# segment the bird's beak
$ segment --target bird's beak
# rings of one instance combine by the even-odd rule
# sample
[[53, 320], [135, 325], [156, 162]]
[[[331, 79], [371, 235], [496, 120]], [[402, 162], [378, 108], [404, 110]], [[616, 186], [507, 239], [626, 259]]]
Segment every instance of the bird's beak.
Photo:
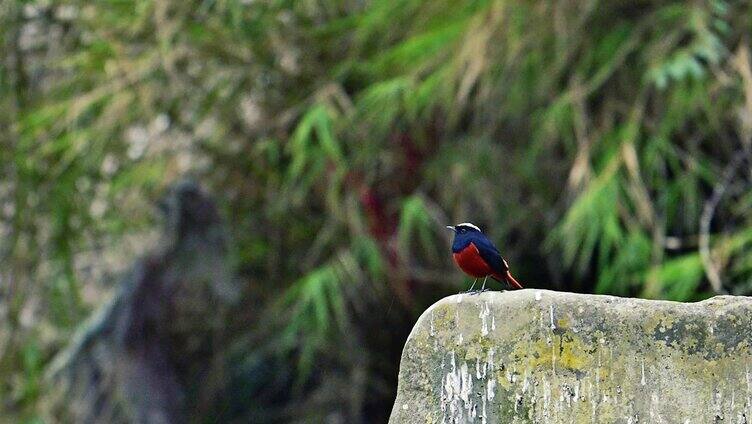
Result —
[[455, 227], [453, 226], [446, 226], [446, 228], [451, 230], [454, 231], [455, 231]]

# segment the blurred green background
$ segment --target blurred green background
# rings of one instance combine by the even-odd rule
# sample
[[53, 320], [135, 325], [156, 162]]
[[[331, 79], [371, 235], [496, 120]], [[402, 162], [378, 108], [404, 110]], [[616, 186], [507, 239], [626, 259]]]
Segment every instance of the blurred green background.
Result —
[[232, 370], [223, 402], [214, 406], [213, 418], [221, 422], [385, 422], [394, 397], [400, 351], [415, 319], [433, 301], [467, 288], [470, 282], [450, 262], [448, 224], [470, 220], [483, 228], [499, 246], [518, 279], [528, 287], [685, 301], [699, 300], [717, 293], [746, 294], [752, 292], [752, 207], [750, 144], [752, 133], [751, 3], [726, 1], [301, 0], [102, 0], [98, 1], [6, 0], [0, 2], [0, 403], [0, 415], [12, 421], [36, 421], [44, 368], [87, 315], [110, 298], [122, 272], [153, 245], [159, 221], [153, 205], [168, 185], [186, 175], [195, 177], [217, 198], [233, 238], [233, 262], [243, 282], [245, 305], [229, 325], [234, 340], [222, 352]]

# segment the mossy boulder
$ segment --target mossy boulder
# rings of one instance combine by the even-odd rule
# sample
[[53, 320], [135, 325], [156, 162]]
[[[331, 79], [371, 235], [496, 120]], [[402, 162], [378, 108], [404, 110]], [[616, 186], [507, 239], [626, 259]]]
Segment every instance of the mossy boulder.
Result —
[[565, 293], [529, 289], [510, 292], [488, 292], [474, 295], [462, 294], [442, 299], [423, 313], [409, 337], [402, 355], [397, 396], [389, 423], [715, 423], [748, 423], [752, 418], [752, 298], [721, 296], [697, 303], [681, 303]]

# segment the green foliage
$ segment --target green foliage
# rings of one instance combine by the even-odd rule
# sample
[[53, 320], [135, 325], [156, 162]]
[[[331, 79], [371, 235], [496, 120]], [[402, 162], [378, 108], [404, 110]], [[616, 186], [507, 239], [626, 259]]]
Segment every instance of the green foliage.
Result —
[[[405, 199], [399, 218], [399, 225], [397, 231], [397, 238], [402, 252], [409, 252], [413, 249], [418, 249], [432, 254], [431, 258], [435, 261], [439, 260], [436, 255], [435, 242], [432, 229], [436, 225], [430, 220], [430, 215], [424, 202], [421, 197], [414, 195]], [[416, 240], [416, 243], [412, 243], [411, 240]]]
[[650, 271], [655, 274], [647, 278], [658, 280], [666, 291], [668, 298], [683, 301], [687, 301], [692, 299], [704, 274], [701, 261], [698, 254], [694, 253], [667, 260], [656, 269]]
[[[0, 395], [18, 417], [36, 418], [39, 368], [64, 345], [72, 329], [112, 291], [111, 277], [146, 249], [155, 218], [153, 202], [164, 187], [183, 174], [197, 175], [218, 196], [233, 234], [239, 269], [255, 309], [238, 314], [231, 351], [240, 364], [290, 360], [290, 381], [237, 373], [243, 387], [298, 387], [293, 395], [258, 394], [258, 405], [223, 405], [234, 421], [253, 408], [277, 411], [280, 403], [339, 413], [344, 422], [385, 419], [403, 341], [417, 315], [440, 296], [460, 289], [465, 281], [451, 263], [443, 225], [470, 220], [478, 224], [497, 242], [519, 279], [529, 286], [678, 300], [698, 300], [715, 292], [750, 293], [752, 270], [749, 181], [752, 90], [748, 33], [752, 11], [746, 3], [715, 0], [696, 2], [511, 2], [498, 0], [224, 1], [131, 0], [107, 1], [4, 1], [0, 9], [0, 201], [0, 254], [6, 266], [0, 272], [0, 346], [8, 344], [0, 360]], [[284, 410], [263, 419], [290, 420]], [[723, 287], [708, 278], [716, 268]]]
[[[289, 316], [289, 322], [282, 335], [285, 345], [290, 349], [301, 346], [300, 368], [303, 378], [308, 377], [314, 364], [314, 355], [326, 342], [330, 336], [331, 330], [330, 325], [336, 323], [342, 325], [345, 319], [344, 300], [339, 286], [343, 283], [336, 265], [325, 265], [310, 272], [288, 289], [282, 301], [283, 305]], [[301, 336], [304, 341], [299, 343]]]

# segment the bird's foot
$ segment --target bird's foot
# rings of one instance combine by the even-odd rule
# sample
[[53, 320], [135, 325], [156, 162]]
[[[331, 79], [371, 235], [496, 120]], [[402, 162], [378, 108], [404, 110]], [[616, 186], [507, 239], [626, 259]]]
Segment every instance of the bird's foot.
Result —
[[484, 292], [489, 291], [491, 290], [487, 288], [485, 288], [476, 290], [466, 292], [471, 295], [478, 295]]

